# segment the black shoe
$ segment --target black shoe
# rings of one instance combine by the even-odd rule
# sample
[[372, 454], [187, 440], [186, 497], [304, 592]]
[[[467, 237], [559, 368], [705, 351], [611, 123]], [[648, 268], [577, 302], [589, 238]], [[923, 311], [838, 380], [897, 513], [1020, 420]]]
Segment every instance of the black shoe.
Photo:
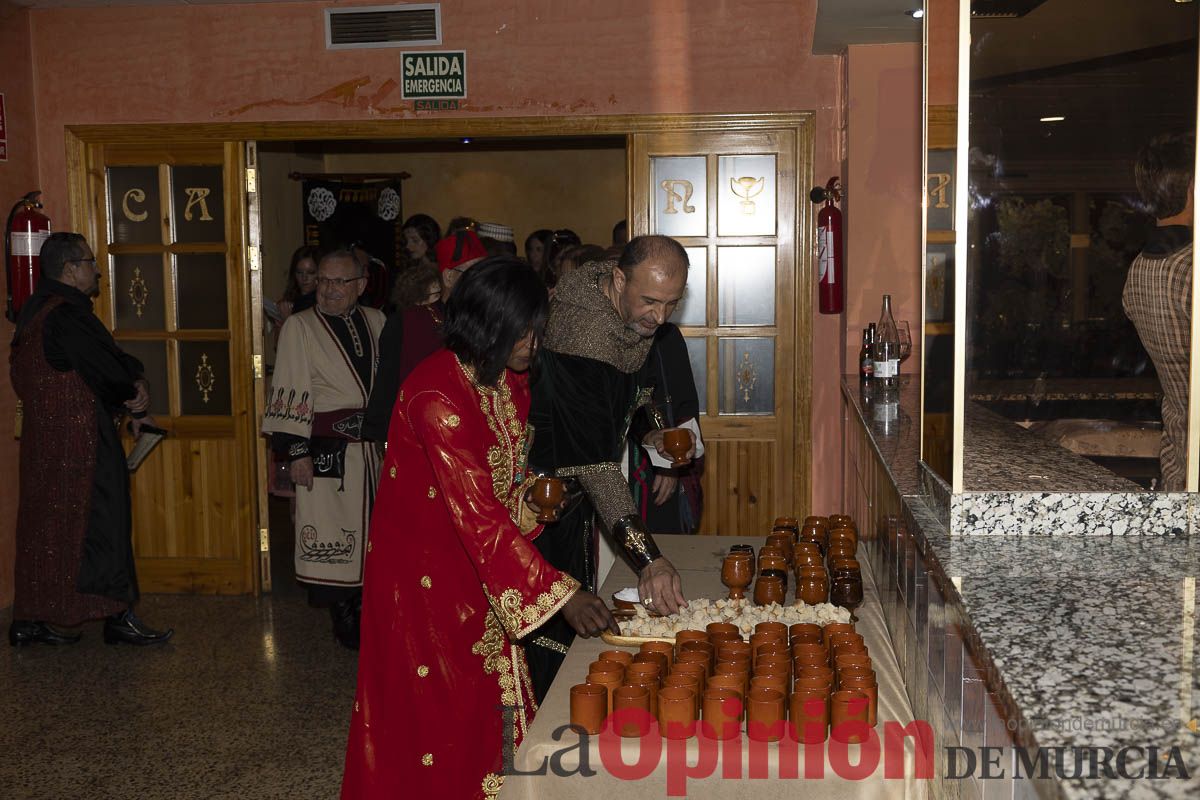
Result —
[[173, 634], [173, 629], [167, 629], [164, 633], [147, 627], [130, 609], [120, 614], [107, 617], [104, 625], [103, 636], [105, 643], [110, 644], [124, 643], [142, 646], [146, 645], [161, 644], [167, 642]]
[[44, 622], [23, 620], [15, 620], [11, 623], [8, 633], [9, 642], [12, 646], [16, 646], [34, 643], [40, 643], [52, 645], [67, 645], [77, 643], [80, 639], [82, 634], [68, 634], [60, 632]]
[[352, 598], [331, 604], [329, 608], [333, 624], [333, 632], [336, 640], [346, 648], [357, 651], [359, 647], [360, 617], [360, 599]]

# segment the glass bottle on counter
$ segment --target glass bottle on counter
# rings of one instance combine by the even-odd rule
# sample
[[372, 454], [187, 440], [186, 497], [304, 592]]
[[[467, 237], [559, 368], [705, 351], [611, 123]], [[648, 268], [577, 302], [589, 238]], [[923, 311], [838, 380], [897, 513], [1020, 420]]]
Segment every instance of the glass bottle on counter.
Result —
[[886, 387], [897, 387], [899, 383], [900, 344], [898, 330], [892, 312], [890, 295], [884, 294], [881, 317], [877, 327], [872, 353], [873, 367], [873, 380], [879, 385]]
[[873, 349], [876, 327], [875, 323], [870, 323], [868, 327], [863, 330], [862, 344], [860, 350], [859, 356], [860, 372], [860, 380], [864, 382], [868, 382], [872, 379], [874, 371], [873, 366]]

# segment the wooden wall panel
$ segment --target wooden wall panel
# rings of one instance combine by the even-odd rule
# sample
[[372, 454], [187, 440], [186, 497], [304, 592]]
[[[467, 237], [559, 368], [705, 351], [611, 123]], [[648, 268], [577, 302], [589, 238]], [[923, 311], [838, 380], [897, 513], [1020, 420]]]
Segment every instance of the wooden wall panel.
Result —
[[704, 506], [699, 532], [705, 535], [766, 535], [775, 517], [785, 513], [776, 509], [777, 483], [776, 459], [777, 449], [775, 442], [756, 441], [716, 440], [706, 439], [705, 473], [703, 480]]

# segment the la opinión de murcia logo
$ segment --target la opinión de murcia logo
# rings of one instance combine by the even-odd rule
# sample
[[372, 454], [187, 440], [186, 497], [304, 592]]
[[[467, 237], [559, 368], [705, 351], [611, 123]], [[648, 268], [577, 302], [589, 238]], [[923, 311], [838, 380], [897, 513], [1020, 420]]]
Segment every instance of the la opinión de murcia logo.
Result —
[[[722, 779], [821, 780], [832, 775], [845, 780], [864, 780], [876, 774], [882, 763], [884, 780], [934, 779], [934, 733], [928, 721], [916, 720], [906, 725], [891, 721], [881, 723], [881, 733], [860, 720], [834, 726], [827, 737], [825, 727], [816, 723], [799, 732], [792, 723], [780, 721], [768, 726], [756, 723], [728, 738], [718, 738], [708, 722], [695, 721], [695, 735], [681, 729], [662, 737], [656, 719], [641, 708], [620, 709], [608, 717], [598, 738], [599, 765], [592, 762], [591, 736], [568, 724], [553, 730], [552, 739], [565, 744], [530, 768], [517, 769], [512, 745], [516, 708], [501, 707], [504, 718], [504, 775], [594, 778], [601, 769], [619, 780], [643, 781], [665, 765], [667, 797], [686, 797], [688, 781], [711, 778], [719, 771]], [[1189, 779], [1190, 773], [1179, 746], [1147, 744], [1118, 747], [943, 747], [943, 779], [958, 780], [971, 776], [981, 780], [1014, 779]], [[630, 725], [644, 732], [638, 737], [621, 737], [617, 732]], [[636, 753], [624, 753], [625, 743], [635, 743]], [[906, 751], [911, 745], [911, 761], [906, 764]]]

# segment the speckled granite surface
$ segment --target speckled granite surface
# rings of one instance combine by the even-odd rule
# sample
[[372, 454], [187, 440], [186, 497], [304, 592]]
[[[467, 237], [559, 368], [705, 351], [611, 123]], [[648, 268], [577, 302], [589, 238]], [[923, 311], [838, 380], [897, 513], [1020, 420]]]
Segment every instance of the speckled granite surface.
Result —
[[848, 375], [843, 377], [842, 390], [851, 407], [871, 435], [876, 450], [892, 481], [902, 495], [914, 495], [920, 493], [920, 396], [917, 388], [919, 384], [913, 376], [902, 376], [900, 390], [889, 397], [881, 391], [862, 386], [857, 376]]
[[965, 430], [964, 493], [949, 494], [949, 487], [919, 461], [920, 419], [919, 399], [913, 379], [902, 379], [896, 410], [883, 412], [876, 392], [864, 392], [853, 375], [843, 378], [843, 394], [872, 437], [875, 449], [901, 495], [921, 496], [941, 522], [955, 534], [1043, 536], [1070, 535], [1165, 535], [1199, 530], [1200, 510], [1192, 509], [1185, 493], [1152, 493], [976, 404], [968, 404]]
[[964, 464], [963, 487], [966, 492], [1142, 492], [1139, 486], [1084, 458], [1017, 425], [1013, 422], [974, 403], [967, 403], [964, 436]]
[[1145, 768], [1150, 746], [1157, 747], [1160, 765], [1174, 746], [1191, 776], [1186, 779], [1138, 780], [1067, 777], [1058, 782], [965, 783], [961, 796], [991, 797], [1152, 798], [1200, 796], [1200, 742], [1199, 675], [1195, 669], [1195, 585], [1200, 566], [1200, 544], [1185, 536], [1089, 536], [1072, 538], [951, 536], [922, 501], [908, 497], [905, 523], [893, 537], [882, 539], [872, 557], [897, 583], [893, 594], [902, 610], [888, 617], [895, 638], [915, 640], [916, 648], [896, 643], [897, 653], [910, 650], [906, 675], [915, 708], [927, 709], [944, 744], [959, 746], [1005, 745], [1004, 736], [988, 738], [986, 731], [1008, 732], [1007, 764], [1016, 764], [1010, 745], [1064, 749], [1067, 776], [1075, 773], [1074, 748], [1127, 748], [1127, 773]]

